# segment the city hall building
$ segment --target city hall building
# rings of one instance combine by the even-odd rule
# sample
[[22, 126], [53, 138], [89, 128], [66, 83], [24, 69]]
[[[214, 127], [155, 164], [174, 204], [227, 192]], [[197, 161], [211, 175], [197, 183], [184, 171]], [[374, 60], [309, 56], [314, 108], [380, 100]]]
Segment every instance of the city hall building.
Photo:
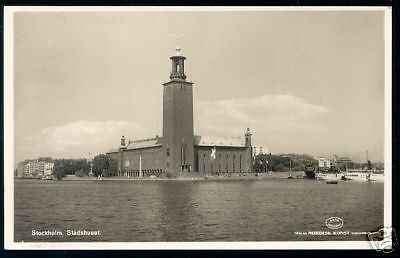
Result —
[[138, 177], [155, 175], [159, 176], [176, 177], [186, 173], [194, 173], [199, 172], [213, 174], [220, 173], [246, 173], [252, 171], [252, 154], [251, 133], [248, 127], [244, 133], [244, 138], [239, 137], [231, 139], [220, 137], [206, 137], [194, 135], [193, 116], [193, 83], [186, 80], [184, 64], [186, 58], [180, 52], [180, 48], [176, 47], [177, 53], [170, 57], [172, 64], [170, 75], [170, 81], [163, 84], [163, 135], [152, 138], [132, 141], [122, 136], [118, 149], [110, 151], [107, 155], [117, 160], [119, 165], [119, 176]]

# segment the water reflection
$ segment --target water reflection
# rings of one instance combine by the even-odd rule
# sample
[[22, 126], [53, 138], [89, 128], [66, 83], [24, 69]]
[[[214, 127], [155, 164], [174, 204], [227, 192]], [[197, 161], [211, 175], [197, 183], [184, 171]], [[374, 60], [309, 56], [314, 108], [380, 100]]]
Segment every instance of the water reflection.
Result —
[[196, 222], [193, 207], [197, 204], [193, 202], [192, 194], [197, 185], [190, 182], [184, 182], [170, 181], [159, 185], [161, 200], [161, 222], [162, 238], [168, 241], [180, 241], [183, 239], [189, 239], [191, 235], [190, 231], [192, 227]]

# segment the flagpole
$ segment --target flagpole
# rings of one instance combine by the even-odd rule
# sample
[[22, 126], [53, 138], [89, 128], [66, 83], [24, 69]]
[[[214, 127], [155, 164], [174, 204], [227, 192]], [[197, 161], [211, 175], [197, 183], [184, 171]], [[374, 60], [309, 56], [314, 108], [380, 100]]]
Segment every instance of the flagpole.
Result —
[[142, 177], [142, 157], [140, 154], [139, 159], [139, 177]]

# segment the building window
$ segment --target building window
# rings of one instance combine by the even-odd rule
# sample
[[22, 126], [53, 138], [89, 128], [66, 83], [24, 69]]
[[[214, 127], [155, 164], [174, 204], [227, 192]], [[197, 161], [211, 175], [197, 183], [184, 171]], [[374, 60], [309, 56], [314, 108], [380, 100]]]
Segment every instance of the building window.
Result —
[[199, 155], [196, 155], [195, 165], [195, 169], [198, 170], [199, 168]]
[[185, 156], [186, 152], [186, 144], [182, 144], [181, 147], [181, 165], [185, 165], [186, 163], [186, 154]]
[[242, 172], [242, 155], [240, 155], [239, 158], [239, 172]]
[[229, 157], [227, 153], [226, 158], [226, 171], [228, 174], [228, 157]]
[[221, 154], [219, 154], [218, 168], [218, 172], [221, 172]]
[[232, 163], [233, 165], [233, 172], [235, 172], [235, 155], [233, 155]]
[[204, 153], [203, 158], [203, 172], [207, 171], [205, 169], [205, 156], [206, 156]]

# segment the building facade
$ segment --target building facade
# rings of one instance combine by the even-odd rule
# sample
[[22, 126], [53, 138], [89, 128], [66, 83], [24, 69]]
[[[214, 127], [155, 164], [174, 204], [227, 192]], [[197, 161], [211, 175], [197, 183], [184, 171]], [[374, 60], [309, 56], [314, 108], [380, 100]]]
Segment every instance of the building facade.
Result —
[[53, 171], [54, 163], [45, 159], [39, 159], [41, 158], [34, 160], [27, 160], [22, 162], [17, 165], [17, 177], [47, 177], [51, 176]]
[[336, 159], [337, 158], [323, 157], [319, 157], [317, 158], [318, 162], [318, 165], [320, 170], [328, 170], [337, 166]]
[[180, 52], [180, 48], [176, 47], [177, 53], [170, 57], [172, 66], [169, 81], [163, 84], [163, 137], [157, 136], [153, 138], [131, 141], [122, 136], [119, 148], [108, 152], [107, 155], [117, 160], [119, 165], [119, 176], [135, 177], [150, 176], [159, 176], [176, 177], [186, 173], [198, 172], [209, 173], [246, 173], [252, 171], [252, 156], [251, 133], [248, 127], [243, 137], [230, 139], [226, 138], [195, 136], [193, 120], [193, 83], [186, 80], [185, 67], [184, 63], [186, 58]]

